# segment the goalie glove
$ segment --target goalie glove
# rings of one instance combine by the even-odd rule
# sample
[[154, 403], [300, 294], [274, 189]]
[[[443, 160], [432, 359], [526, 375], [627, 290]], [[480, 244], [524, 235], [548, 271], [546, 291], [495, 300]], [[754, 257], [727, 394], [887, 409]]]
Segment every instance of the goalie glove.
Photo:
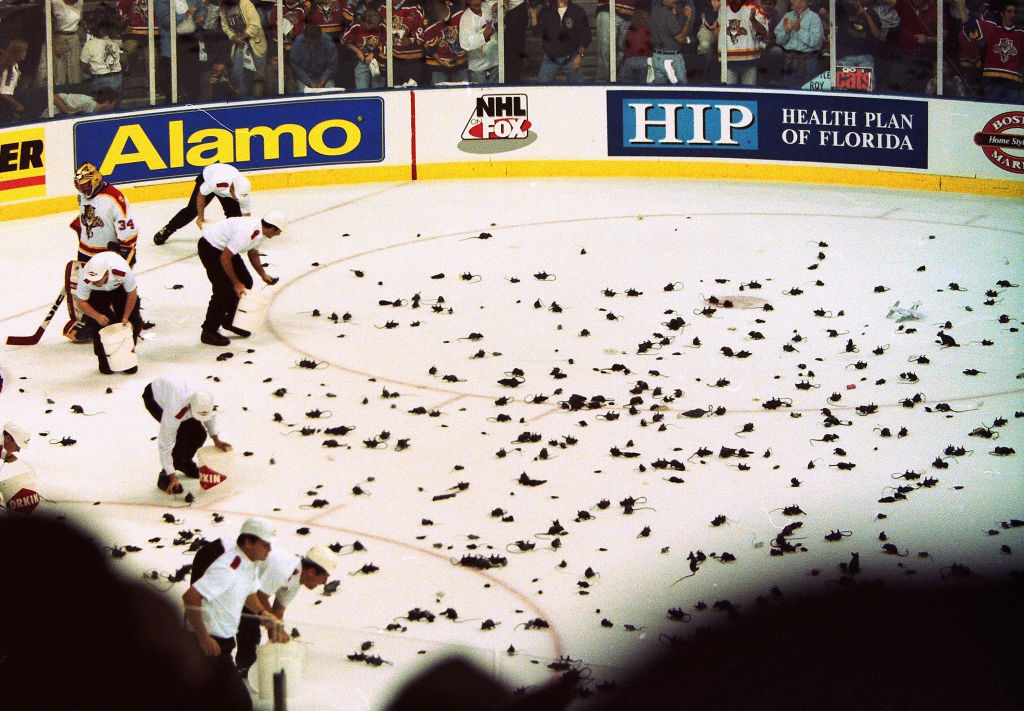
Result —
[[111, 241], [107, 243], [107, 250], [118, 254], [123, 258], [127, 260], [132, 250], [132, 248], [117, 241]]

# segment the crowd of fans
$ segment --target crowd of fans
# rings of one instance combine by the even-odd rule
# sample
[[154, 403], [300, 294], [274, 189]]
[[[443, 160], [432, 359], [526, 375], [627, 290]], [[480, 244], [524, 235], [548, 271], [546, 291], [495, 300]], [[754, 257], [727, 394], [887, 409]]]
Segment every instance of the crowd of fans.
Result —
[[[150, 103], [149, 1], [155, 37], [155, 91], [157, 103], [220, 100], [279, 94], [278, 37], [283, 38], [284, 94], [304, 93], [334, 88], [364, 89], [386, 86], [390, 72], [393, 85], [436, 85], [456, 82], [497, 83], [500, 40], [504, 42], [504, 82], [608, 82], [612, 74], [609, 41], [613, 26], [618, 49], [614, 58], [617, 83], [720, 84], [720, 54], [727, 53], [726, 84], [806, 88], [829, 67], [830, 18], [828, 0], [727, 0], [723, 13], [719, 0], [618, 0], [612, 18], [607, 0], [503, 0], [504, 31], [499, 33], [497, 0], [411, 0], [284, 0], [279, 18], [276, 3], [265, 0], [90, 0], [52, 0], [52, 67], [55, 114], [75, 114]], [[936, 93], [937, 0], [836, 0], [835, 54], [840, 71], [860, 78], [847, 88], [918, 94]], [[1019, 6], [1012, 0], [946, 0], [943, 6], [943, 94], [1012, 102], [1021, 101], [1024, 26], [1018, 26]], [[48, 115], [45, 4], [40, 0], [0, 1], [0, 124]], [[391, 2], [392, 66], [387, 65], [387, 2]], [[172, 43], [178, 69], [172, 84]]]

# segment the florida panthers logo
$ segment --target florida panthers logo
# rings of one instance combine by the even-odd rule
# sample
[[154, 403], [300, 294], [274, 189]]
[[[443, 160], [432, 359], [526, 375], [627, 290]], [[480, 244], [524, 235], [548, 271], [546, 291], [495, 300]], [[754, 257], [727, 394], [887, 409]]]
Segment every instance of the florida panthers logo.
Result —
[[748, 34], [748, 31], [742, 27], [739, 19], [730, 19], [728, 22], [727, 35], [732, 43], [735, 44], [739, 38]]
[[93, 230], [104, 226], [104, 222], [101, 217], [97, 216], [93, 205], [85, 205], [81, 222], [82, 226], [85, 231], [88, 238], [92, 238]]
[[325, 19], [329, 19], [336, 13], [340, 13], [340, 8], [339, 3], [335, 0], [320, 0], [317, 4], [317, 9]]
[[363, 53], [376, 53], [378, 49], [379, 43], [378, 37], [370, 35], [364, 37], [361, 44], [361, 49]]
[[441, 46], [452, 46], [454, 47], [458, 45], [459, 35], [459, 26], [446, 26], [442, 32], [440, 42]]
[[1000, 56], [1002, 63], [1006, 63], [1010, 61], [1010, 58], [1016, 55], [1019, 51], [1009, 37], [1002, 37], [992, 50]]

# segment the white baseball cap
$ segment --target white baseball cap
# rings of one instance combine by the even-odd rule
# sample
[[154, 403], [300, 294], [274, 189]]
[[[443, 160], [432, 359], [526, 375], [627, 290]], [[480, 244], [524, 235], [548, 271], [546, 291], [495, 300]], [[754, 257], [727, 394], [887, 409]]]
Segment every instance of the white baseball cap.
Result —
[[267, 212], [262, 218], [262, 222], [283, 231], [283, 229], [286, 224], [284, 215], [282, 211], [274, 209]]
[[241, 199], [248, 197], [251, 191], [251, 185], [249, 179], [243, 175], [241, 175], [235, 179], [233, 186], [236, 198]]
[[29, 434], [22, 426], [12, 421], [7, 423], [3, 427], [3, 432], [7, 433], [13, 440], [19, 449], [25, 448], [29, 441]]
[[109, 271], [108, 266], [97, 259], [93, 258], [84, 266], [84, 275], [87, 283], [95, 283], [100, 281]]
[[188, 401], [192, 416], [203, 422], [207, 421], [213, 417], [214, 413], [214, 402], [212, 396], [208, 393], [200, 391], [192, 394]]
[[254, 517], [246, 520], [242, 525], [239, 533], [252, 535], [268, 543], [272, 542], [276, 534], [272, 525], [264, 519]]
[[320, 544], [309, 549], [305, 555], [304, 558], [320, 567], [328, 573], [332, 573], [337, 564], [337, 556], [326, 546]]

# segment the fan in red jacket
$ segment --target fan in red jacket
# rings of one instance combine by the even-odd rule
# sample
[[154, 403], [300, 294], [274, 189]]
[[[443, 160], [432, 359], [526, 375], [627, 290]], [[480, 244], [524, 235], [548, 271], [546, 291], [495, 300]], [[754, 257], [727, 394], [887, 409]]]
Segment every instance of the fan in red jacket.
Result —
[[986, 99], [1010, 103], [1019, 102], [1022, 98], [1022, 83], [1024, 79], [1022, 72], [1022, 59], [1024, 59], [1024, 28], [1015, 27], [1016, 2], [1006, 2], [1000, 10], [998, 22], [988, 19], [977, 19], [964, 25], [962, 33], [971, 44], [984, 48], [982, 71], [982, 77]]

